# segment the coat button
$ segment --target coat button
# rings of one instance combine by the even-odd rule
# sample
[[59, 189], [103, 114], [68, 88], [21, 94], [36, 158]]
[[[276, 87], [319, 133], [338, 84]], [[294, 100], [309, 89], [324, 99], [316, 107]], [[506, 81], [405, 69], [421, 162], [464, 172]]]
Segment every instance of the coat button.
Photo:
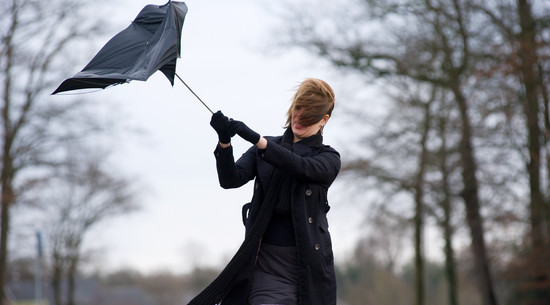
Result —
[[318, 251], [320, 248], [320, 244], [315, 244], [314, 248], [316, 248], [314, 249]]
[[307, 195], [305, 196], [310, 196], [312, 193], [311, 189], [307, 189], [305, 193]]
[[313, 223], [313, 218], [312, 217], [308, 217], [308, 223], [311, 223], [309, 224]]

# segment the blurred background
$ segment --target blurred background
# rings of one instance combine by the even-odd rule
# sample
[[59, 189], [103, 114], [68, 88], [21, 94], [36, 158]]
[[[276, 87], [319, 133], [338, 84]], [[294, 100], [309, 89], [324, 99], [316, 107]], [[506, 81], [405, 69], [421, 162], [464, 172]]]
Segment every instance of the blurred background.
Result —
[[[344, 167], [329, 192], [329, 220], [336, 262], [339, 304], [437, 305], [550, 304], [550, 63], [550, 2], [525, 0], [387, 0], [203, 1], [189, 0], [176, 71], [213, 111], [221, 110], [228, 116], [242, 121], [262, 135], [282, 135], [288, 107], [298, 83], [310, 76], [328, 81], [336, 93], [336, 108], [324, 132], [324, 142], [340, 151]], [[146, 4], [163, 5], [166, 1], [1, 0], [0, 4], [1, 188], [0, 265], [0, 304], [143, 304], [152, 305], [185, 304], [219, 273], [245, 238], [240, 207], [251, 200], [252, 184], [225, 191], [218, 184], [213, 153], [218, 137], [209, 124], [211, 114], [177, 79], [173, 87], [160, 72], [145, 82], [134, 82], [86, 94], [49, 95], [61, 82], [79, 72], [111, 37], [128, 26]], [[237, 137], [232, 140], [236, 157], [248, 149], [250, 144]]]

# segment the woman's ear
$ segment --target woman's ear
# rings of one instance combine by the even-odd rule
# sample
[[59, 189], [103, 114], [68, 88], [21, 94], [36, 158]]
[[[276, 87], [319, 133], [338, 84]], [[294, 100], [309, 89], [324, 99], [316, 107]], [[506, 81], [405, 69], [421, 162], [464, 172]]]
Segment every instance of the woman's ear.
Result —
[[322, 122], [322, 126], [326, 125], [326, 124], [330, 118], [331, 117], [327, 114], [323, 117]]
[[327, 113], [320, 122], [320, 124], [318, 134], [322, 134], [323, 132], [324, 127], [328, 121], [330, 117]]

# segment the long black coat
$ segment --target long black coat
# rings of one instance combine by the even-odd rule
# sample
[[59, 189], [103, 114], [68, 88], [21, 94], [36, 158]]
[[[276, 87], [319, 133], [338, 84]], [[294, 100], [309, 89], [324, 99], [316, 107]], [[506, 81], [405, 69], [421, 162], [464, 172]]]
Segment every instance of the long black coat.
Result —
[[[274, 167], [278, 168], [293, 178], [296, 182], [291, 187], [290, 192], [291, 210], [295, 233], [299, 264], [300, 268], [299, 273], [298, 304], [307, 305], [336, 305], [336, 286], [333, 253], [326, 214], [330, 208], [327, 199], [327, 190], [338, 174], [341, 166], [339, 153], [331, 147], [322, 144], [311, 146], [304, 145], [299, 142], [294, 143], [291, 151], [279, 145], [282, 137], [266, 137], [268, 144], [266, 150], [258, 150], [254, 145], [235, 162], [232, 147], [225, 148], [217, 147], [215, 151], [217, 169], [220, 185], [224, 188], [237, 188], [255, 178], [254, 192], [250, 206], [250, 210], [245, 223], [247, 234], [255, 219], [257, 213], [269, 186]], [[237, 285], [229, 292], [230, 297], [223, 300], [224, 305], [238, 305], [247, 304], [248, 294], [248, 285]], [[249, 262], [253, 265], [254, 261]]]

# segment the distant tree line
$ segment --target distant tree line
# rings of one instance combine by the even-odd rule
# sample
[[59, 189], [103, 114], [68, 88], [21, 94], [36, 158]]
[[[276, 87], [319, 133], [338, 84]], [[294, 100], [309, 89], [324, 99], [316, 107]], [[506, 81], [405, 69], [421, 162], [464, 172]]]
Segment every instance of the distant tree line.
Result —
[[[102, 304], [182, 305], [186, 304], [212, 280], [216, 277], [220, 269], [195, 266], [191, 271], [181, 274], [168, 271], [157, 271], [145, 274], [133, 269], [123, 269], [107, 271], [99, 270], [89, 273], [79, 272], [76, 277], [76, 284], [75, 291], [80, 292], [78, 297], [72, 298], [76, 304], [93, 304], [102, 300]], [[34, 257], [22, 257], [13, 260], [8, 277], [9, 283], [33, 283], [34, 277], [33, 263]], [[126, 291], [139, 292], [132, 294], [113, 294], [112, 291]], [[69, 300], [64, 293], [60, 298], [63, 304], [68, 304]], [[51, 299], [52, 292], [44, 292], [44, 299]], [[67, 285], [63, 285], [63, 291], [68, 291]], [[135, 300], [136, 295], [140, 296], [143, 300]], [[94, 283], [94, 288], [90, 289], [90, 283]], [[54, 291], [53, 298], [57, 298]], [[32, 291], [33, 285], [29, 285]], [[44, 287], [52, 287], [48, 285]]]

